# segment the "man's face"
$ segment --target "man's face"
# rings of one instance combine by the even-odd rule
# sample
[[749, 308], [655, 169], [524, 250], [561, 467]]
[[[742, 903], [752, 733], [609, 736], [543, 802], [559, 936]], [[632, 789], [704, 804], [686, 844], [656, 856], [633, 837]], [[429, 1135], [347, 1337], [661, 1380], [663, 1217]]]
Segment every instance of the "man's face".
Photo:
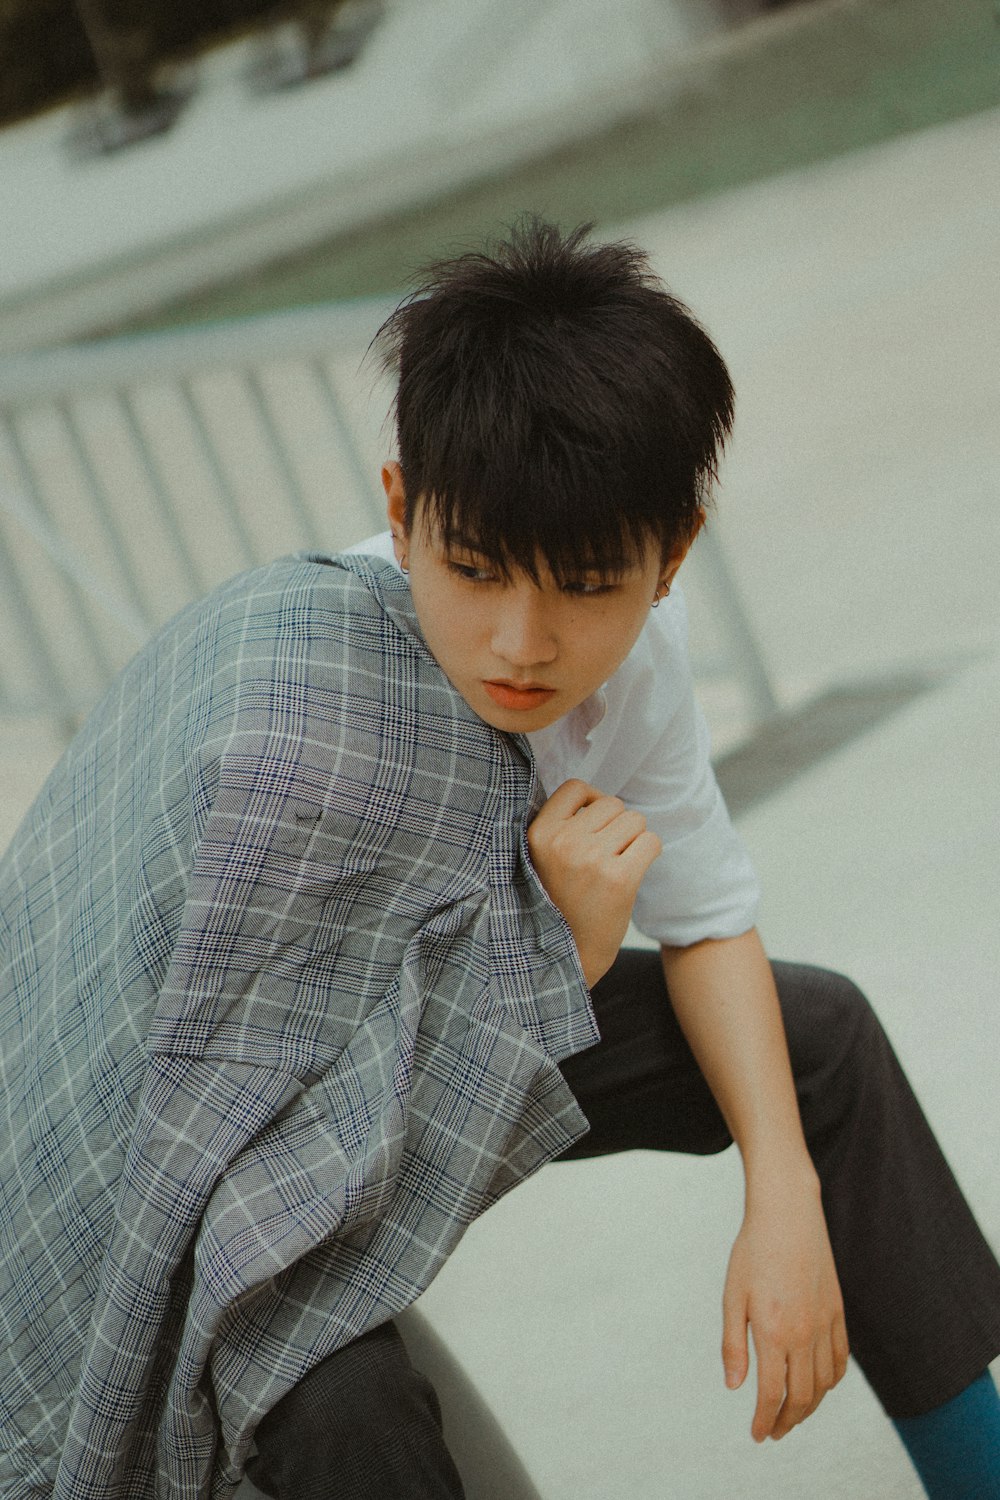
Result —
[[383, 472], [398, 560], [407, 567], [417, 617], [428, 648], [463, 699], [484, 721], [503, 731], [526, 732], [542, 729], [568, 713], [600, 687], [624, 660], [640, 633], [661, 579], [671, 576], [676, 566], [662, 568], [658, 547], [651, 545], [642, 561], [611, 584], [587, 573], [560, 586], [543, 564], [537, 584], [528, 574], [516, 573], [507, 581], [473, 547], [455, 541], [447, 550], [420, 506], [412, 531], [406, 531], [401, 475], [397, 465], [387, 465]]

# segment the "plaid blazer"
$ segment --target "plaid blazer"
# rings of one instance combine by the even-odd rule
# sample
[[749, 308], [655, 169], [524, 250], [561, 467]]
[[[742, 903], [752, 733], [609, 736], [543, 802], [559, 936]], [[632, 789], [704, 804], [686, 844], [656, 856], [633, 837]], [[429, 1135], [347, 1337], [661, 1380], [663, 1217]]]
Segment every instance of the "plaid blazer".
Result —
[[5, 1500], [140, 1500], [227, 1496], [237, 1484], [259, 1418], [324, 1355], [404, 1308], [427, 1286], [474, 1216], [587, 1129], [554, 1061], [598, 1040], [571, 934], [530, 867], [523, 829], [539, 795], [526, 742], [485, 725], [452, 688], [420, 638], [406, 580], [381, 561], [299, 555], [238, 577], [173, 620], [131, 663], [55, 769], [0, 867], [0, 1492]]

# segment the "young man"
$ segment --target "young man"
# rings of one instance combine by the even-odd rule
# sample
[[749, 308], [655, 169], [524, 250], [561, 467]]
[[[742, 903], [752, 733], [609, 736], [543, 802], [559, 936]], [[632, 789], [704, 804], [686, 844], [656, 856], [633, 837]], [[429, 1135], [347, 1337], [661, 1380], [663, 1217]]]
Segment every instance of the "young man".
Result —
[[[0, 869], [0, 1083], [8, 1127], [0, 1237], [0, 1492], [13, 1498], [226, 1494], [245, 1469], [273, 1497], [444, 1497], [462, 1494], [427, 1383], [409, 1367], [391, 1319], [427, 1285], [471, 1218], [545, 1160], [641, 1147], [711, 1153], [736, 1139], [746, 1170], [746, 1212], [725, 1280], [723, 1362], [731, 1386], [747, 1378], [749, 1336], [758, 1358], [754, 1438], [783, 1437], [843, 1374], [849, 1344], [936, 1497], [998, 1495], [998, 1403], [986, 1367], [1000, 1348], [1000, 1274], [868, 1005], [849, 982], [818, 970], [767, 963], [754, 929], [755, 882], [716, 789], [686, 667], [683, 606], [672, 582], [699, 528], [733, 401], [727, 373], [711, 342], [632, 250], [530, 224], [495, 251], [438, 266], [381, 335], [398, 368], [399, 459], [383, 469], [391, 533], [340, 559], [290, 558], [235, 580], [177, 618], [131, 665], [52, 775]], [[631, 916], [662, 945], [659, 953], [618, 953]]]

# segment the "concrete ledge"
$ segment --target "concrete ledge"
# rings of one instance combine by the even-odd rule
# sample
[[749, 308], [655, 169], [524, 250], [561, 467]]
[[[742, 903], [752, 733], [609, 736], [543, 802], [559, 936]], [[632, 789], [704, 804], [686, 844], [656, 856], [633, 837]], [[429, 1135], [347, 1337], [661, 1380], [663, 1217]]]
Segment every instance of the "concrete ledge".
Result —
[[457, 6], [457, 0], [430, 0], [399, 11], [374, 40], [357, 73], [313, 86], [318, 92], [264, 102], [245, 96], [246, 43], [204, 62], [201, 91], [172, 133], [114, 161], [70, 168], [62, 150], [66, 119], [52, 117], [6, 133], [11, 152], [0, 171], [11, 234], [0, 282], [0, 351], [27, 348], [162, 318], [220, 317], [257, 309], [396, 289], [413, 266], [451, 239], [475, 238], [528, 206], [565, 219], [611, 222], [1000, 103], [1000, 38], [988, 0], [813, 0], [724, 31], [710, 0], [608, 7], [603, 0], [529, 7], [500, 28], [491, 6]]
[[397, 291], [416, 267], [450, 247], [476, 243], [527, 209], [568, 224], [591, 220], [606, 226], [803, 166], [1000, 104], [1000, 33], [988, 0], [957, 0], [944, 8], [934, 0], [811, 0], [726, 31], [705, 35], [656, 58], [608, 91], [586, 90], [541, 129], [533, 119], [520, 137], [515, 122], [497, 123], [508, 158], [491, 166], [469, 154], [466, 177], [422, 182], [416, 200], [397, 194], [388, 213], [377, 205], [353, 224], [262, 266], [250, 282], [231, 279], [143, 320], [144, 324], [235, 316], [282, 306]]
[[489, 0], [409, 0], [394, 6], [353, 69], [265, 97], [254, 89], [257, 41], [238, 42], [205, 55], [199, 62], [200, 85], [172, 131], [109, 158], [79, 161], [67, 149], [75, 115], [67, 108], [6, 131], [0, 176], [8, 230], [0, 273], [0, 351], [31, 347], [116, 326], [198, 289], [245, 279], [264, 264], [547, 151], [619, 116], [628, 106], [632, 85], [656, 86], [667, 60], [712, 26], [712, 0], [625, 0], [515, 0], [498, 12]]

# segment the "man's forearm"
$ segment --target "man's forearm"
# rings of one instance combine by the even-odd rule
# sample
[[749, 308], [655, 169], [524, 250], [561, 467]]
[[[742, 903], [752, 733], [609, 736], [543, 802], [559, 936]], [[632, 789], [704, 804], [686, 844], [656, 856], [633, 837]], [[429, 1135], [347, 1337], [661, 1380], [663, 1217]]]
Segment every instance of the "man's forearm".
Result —
[[748, 1184], [780, 1172], [812, 1171], [801, 1127], [779, 1004], [771, 970], [756, 929], [736, 938], [706, 941], [687, 948], [662, 948], [664, 974], [675, 1013], [743, 1157]]
[[803, 1136], [779, 1004], [771, 970], [755, 930], [734, 939], [706, 942], [684, 949], [663, 948], [664, 971], [676, 1014], [743, 1156], [746, 1184], [745, 1216], [730, 1257], [723, 1297], [723, 1361], [729, 1386], [741, 1386], [749, 1369], [748, 1334], [752, 1333], [757, 1359], [757, 1403], [751, 1430], [756, 1441], [780, 1437], [809, 1415], [846, 1368], [848, 1349], [842, 1299], [822, 1207], [820, 1188]]

